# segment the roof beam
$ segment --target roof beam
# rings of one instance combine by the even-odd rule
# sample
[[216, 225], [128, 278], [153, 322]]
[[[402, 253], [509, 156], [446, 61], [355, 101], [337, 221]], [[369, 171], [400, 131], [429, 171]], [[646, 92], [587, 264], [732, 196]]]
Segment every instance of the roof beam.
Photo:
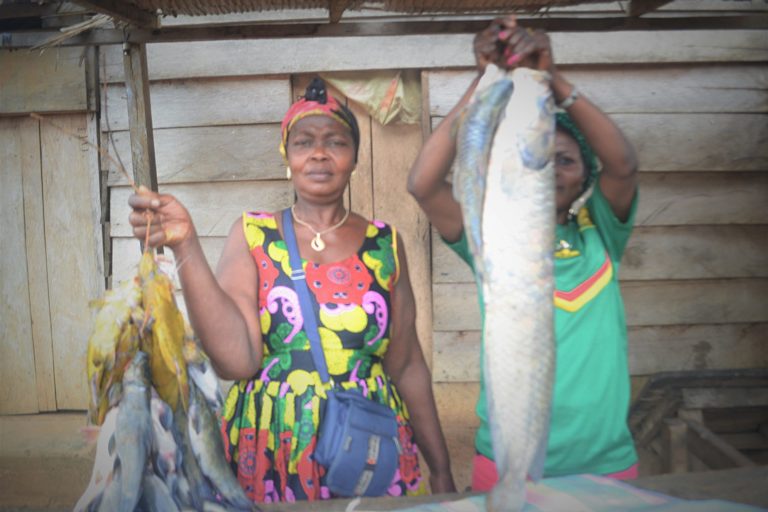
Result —
[[628, 15], [634, 17], [640, 16], [644, 14], [652, 11], [672, 1], [673, 0], [630, 0]]
[[160, 26], [159, 21], [159, 16], [132, 6], [127, 2], [116, 0], [73, 0], [76, 4], [99, 13], [108, 15], [119, 21], [142, 28], [157, 28]]
[[[94, 29], [65, 40], [61, 46], [80, 46], [122, 44], [126, 42], [144, 44], [151, 43], [225, 40], [373, 36], [391, 36], [476, 33], [487, 26], [488, 20], [458, 20], [456, 21], [380, 22], [302, 23], [298, 24], [262, 24], [218, 27], [176, 26], [156, 30], [138, 29], [124, 31], [117, 29]], [[532, 18], [525, 21], [526, 26], [545, 29], [551, 32], [587, 32], [602, 31], [647, 30], [768, 29], [768, 14], [751, 14], [742, 16], [675, 17], [653, 18], [627, 17], [622, 16], [599, 18]], [[61, 32], [43, 31], [0, 32], [0, 49], [30, 48]]]
[[34, 17], [39, 18], [52, 11], [50, 7], [51, 6], [27, 3], [29, 4], [17, 4], [3, 5], [0, 9], [0, 19], [8, 19]]

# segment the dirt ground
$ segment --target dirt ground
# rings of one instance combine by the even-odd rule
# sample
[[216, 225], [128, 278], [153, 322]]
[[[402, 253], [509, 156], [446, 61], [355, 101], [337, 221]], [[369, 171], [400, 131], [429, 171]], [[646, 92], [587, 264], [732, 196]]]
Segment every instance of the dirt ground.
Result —
[[[80, 430], [85, 424], [85, 413], [78, 412], [31, 415], [0, 416], [0, 511], [22, 510], [27, 511], [70, 511], [88, 485], [95, 454], [95, 444], [88, 444]], [[454, 475], [458, 490], [468, 490], [471, 480], [471, 461], [474, 454], [473, 441], [474, 429], [445, 426], [445, 431], [452, 459]]]
[[[95, 452], [95, 443], [89, 445], [81, 431], [85, 424], [85, 413], [79, 412], [10, 416], [0, 416], [0, 511], [22, 510], [27, 511], [46, 511], [71, 510], [89, 483]], [[454, 478], [459, 491], [468, 491], [471, 483], [471, 469], [474, 452], [474, 429], [444, 425], [444, 429], [452, 462]], [[641, 475], [654, 474], [649, 472], [641, 456]]]
[[0, 416], [0, 510], [6, 511], [15, 510], [70, 510], [88, 485], [96, 446], [88, 444], [79, 430], [85, 425], [85, 413], [57, 413], [34, 415]]

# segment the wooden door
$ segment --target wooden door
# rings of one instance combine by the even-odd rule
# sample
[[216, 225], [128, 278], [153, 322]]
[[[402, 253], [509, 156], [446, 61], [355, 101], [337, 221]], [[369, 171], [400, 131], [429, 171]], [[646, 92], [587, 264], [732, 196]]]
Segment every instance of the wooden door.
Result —
[[0, 414], [29, 413], [62, 409], [83, 409], [87, 402], [85, 355], [93, 314], [88, 304], [103, 295], [104, 287], [96, 152], [85, 141], [92, 137], [94, 122], [85, 114], [47, 116], [44, 123], [28, 117], [0, 118], [0, 161], [4, 162], [0, 175], [0, 211], [3, 217], [0, 252], [0, 288], [4, 305], [0, 320]]

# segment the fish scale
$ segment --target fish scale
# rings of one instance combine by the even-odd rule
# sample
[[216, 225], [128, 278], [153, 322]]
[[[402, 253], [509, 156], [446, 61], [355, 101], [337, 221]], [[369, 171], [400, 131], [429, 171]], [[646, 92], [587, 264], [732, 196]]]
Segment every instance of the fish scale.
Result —
[[[486, 112], [485, 117], [472, 118], [482, 135], [468, 141], [460, 138], [468, 132], [459, 129], [458, 162], [479, 161], [475, 168], [460, 163], [456, 168], [454, 178], [473, 257], [478, 283], [483, 292], [485, 316], [483, 340], [485, 352], [483, 367], [495, 461], [500, 479], [486, 501], [489, 510], [521, 510], [525, 502], [525, 482], [527, 477], [539, 479], [543, 471], [551, 403], [555, 358], [553, 295], [554, 291], [553, 254], [555, 223], [554, 185], [554, 110], [548, 74], [522, 67], [506, 73], [490, 65], [478, 86], [473, 103], [490, 103], [481, 107], [471, 105], [475, 112]], [[487, 93], [511, 80], [515, 91], [508, 97]], [[478, 159], [484, 150], [478, 142], [493, 139], [487, 159]], [[468, 150], [476, 154], [469, 158], [461, 152]]]
[[[471, 251], [474, 255], [482, 244], [481, 215], [486, 186], [486, 171], [494, 133], [503, 113], [503, 107], [508, 101], [513, 91], [513, 82], [502, 78], [494, 82], [479, 94], [477, 100], [472, 103], [464, 116], [457, 135], [458, 143], [453, 189], [455, 198], [461, 203]], [[482, 279], [483, 267], [475, 266], [478, 279]]]

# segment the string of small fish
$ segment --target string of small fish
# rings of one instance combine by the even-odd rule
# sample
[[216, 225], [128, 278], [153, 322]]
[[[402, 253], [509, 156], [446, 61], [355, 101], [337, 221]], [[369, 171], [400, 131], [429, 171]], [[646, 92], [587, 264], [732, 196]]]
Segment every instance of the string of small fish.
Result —
[[88, 420], [90, 425], [99, 426], [95, 460], [89, 485], [75, 506], [75, 511], [93, 511], [258, 510], [243, 492], [226, 459], [218, 422], [222, 401], [217, 377], [209, 361], [175, 303], [172, 279], [160, 269], [152, 253], [146, 250], [141, 258], [136, 276], [107, 291], [104, 298], [92, 305], [99, 308], [88, 344], [87, 371], [89, 394]]

